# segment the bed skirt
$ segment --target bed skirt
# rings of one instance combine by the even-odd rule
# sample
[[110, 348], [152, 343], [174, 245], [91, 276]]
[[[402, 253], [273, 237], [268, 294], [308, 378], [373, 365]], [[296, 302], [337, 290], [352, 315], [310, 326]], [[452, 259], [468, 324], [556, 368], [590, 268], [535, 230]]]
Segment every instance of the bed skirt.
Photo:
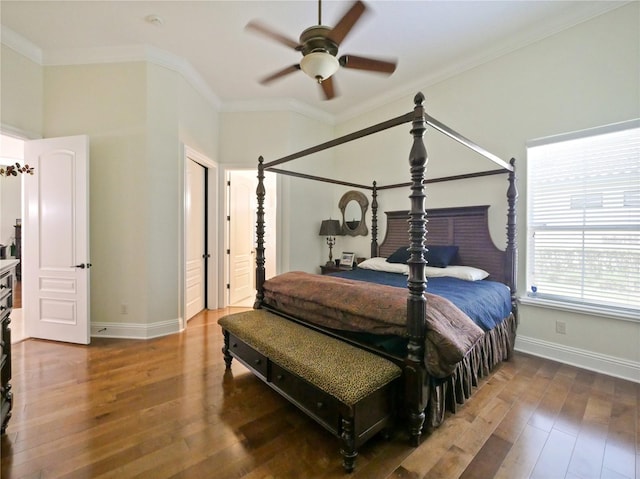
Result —
[[453, 373], [445, 379], [429, 377], [429, 399], [425, 412], [425, 430], [432, 430], [441, 425], [445, 418], [446, 412], [455, 413], [458, 407], [471, 397], [473, 390], [478, 384], [480, 379], [488, 375], [497, 364], [510, 358], [513, 352], [517, 323], [516, 317], [512, 314], [497, 327], [485, 333], [484, 337], [470, 350], [463, 360], [459, 362]]

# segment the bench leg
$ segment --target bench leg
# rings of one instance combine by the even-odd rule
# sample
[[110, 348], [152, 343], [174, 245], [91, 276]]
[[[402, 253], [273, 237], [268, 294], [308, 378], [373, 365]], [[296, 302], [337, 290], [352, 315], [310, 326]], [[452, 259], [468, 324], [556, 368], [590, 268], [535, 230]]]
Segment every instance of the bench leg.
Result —
[[354, 424], [354, 417], [349, 418], [342, 418], [342, 435], [341, 433], [342, 444], [341, 453], [343, 457], [343, 467], [348, 474], [353, 471], [355, 467], [355, 461], [358, 454], [355, 447]]
[[223, 331], [224, 339], [224, 345], [222, 349], [222, 352], [224, 356], [224, 360], [226, 365], [226, 369], [230, 369], [231, 367], [231, 363], [233, 358], [231, 354], [229, 352], [229, 332], [225, 330]]

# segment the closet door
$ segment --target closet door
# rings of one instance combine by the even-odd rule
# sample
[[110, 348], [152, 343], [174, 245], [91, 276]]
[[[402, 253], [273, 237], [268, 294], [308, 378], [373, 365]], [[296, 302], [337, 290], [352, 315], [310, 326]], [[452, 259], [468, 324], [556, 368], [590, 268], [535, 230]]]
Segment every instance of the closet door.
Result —
[[195, 161], [187, 159], [186, 198], [186, 275], [185, 279], [186, 287], [186, 309], [185, 316], [188, 320], [205, 308], [205, 265], [206, 259], [205, 236], [205, 177], [207, 169]]

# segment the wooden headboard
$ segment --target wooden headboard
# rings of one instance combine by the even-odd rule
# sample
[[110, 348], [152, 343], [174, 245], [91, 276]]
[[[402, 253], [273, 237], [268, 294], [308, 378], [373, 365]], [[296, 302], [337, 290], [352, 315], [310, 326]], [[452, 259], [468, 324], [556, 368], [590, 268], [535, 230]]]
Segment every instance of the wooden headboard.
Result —
[[[427, 245], [457, 245], [459, 249], [455, 264], [473, 266], [489, 272], [489, 279], [509, 284], [507, 268], [507, 253], [496, 247], [490, 235], [488, 227], [488, 205], [478, 206], [431, 209], [426, 211], [427, 225]], [[387, 217], [387, 226], [384, 240], [379, 247], [379, 256], [387, 257], [399, 248], [409, 244], [408, 221], [408, 211], [392, 211], [385, 213]]]

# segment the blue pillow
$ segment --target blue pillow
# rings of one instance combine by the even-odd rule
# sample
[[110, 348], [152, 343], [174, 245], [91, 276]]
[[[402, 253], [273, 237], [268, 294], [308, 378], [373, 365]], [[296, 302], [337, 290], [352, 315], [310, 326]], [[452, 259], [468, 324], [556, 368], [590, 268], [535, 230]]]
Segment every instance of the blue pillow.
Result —
[[[426, 252], [425, 257], [428, 265], [434, 267], [439, 267], [443, 268], [449, 266], [454, 260], [458, 252], [458, 247], [455, 246], [430, 245], [432, 246], [427, 246], [428, 251]], [[388, 257], [386, 261], [390, 263], [399, 263], [406, 264], [411, 255], [408, 250], [408, 246], [404, 246], [397, 249], [393, 254]]]
[[406, 264], [409, 258], [410, 258], [410, 254], [408, 250], [408, 246], [404, 246], [397, 249], [393, 254], [388, 257], [386, 261], [390, 263], [397, 263]]
[[453, 262], [458, 252], [458, 246], [453, 246], [427, 245], [428, 251], [425, 256], [428, 266], [445, 268], [446, 267]]

